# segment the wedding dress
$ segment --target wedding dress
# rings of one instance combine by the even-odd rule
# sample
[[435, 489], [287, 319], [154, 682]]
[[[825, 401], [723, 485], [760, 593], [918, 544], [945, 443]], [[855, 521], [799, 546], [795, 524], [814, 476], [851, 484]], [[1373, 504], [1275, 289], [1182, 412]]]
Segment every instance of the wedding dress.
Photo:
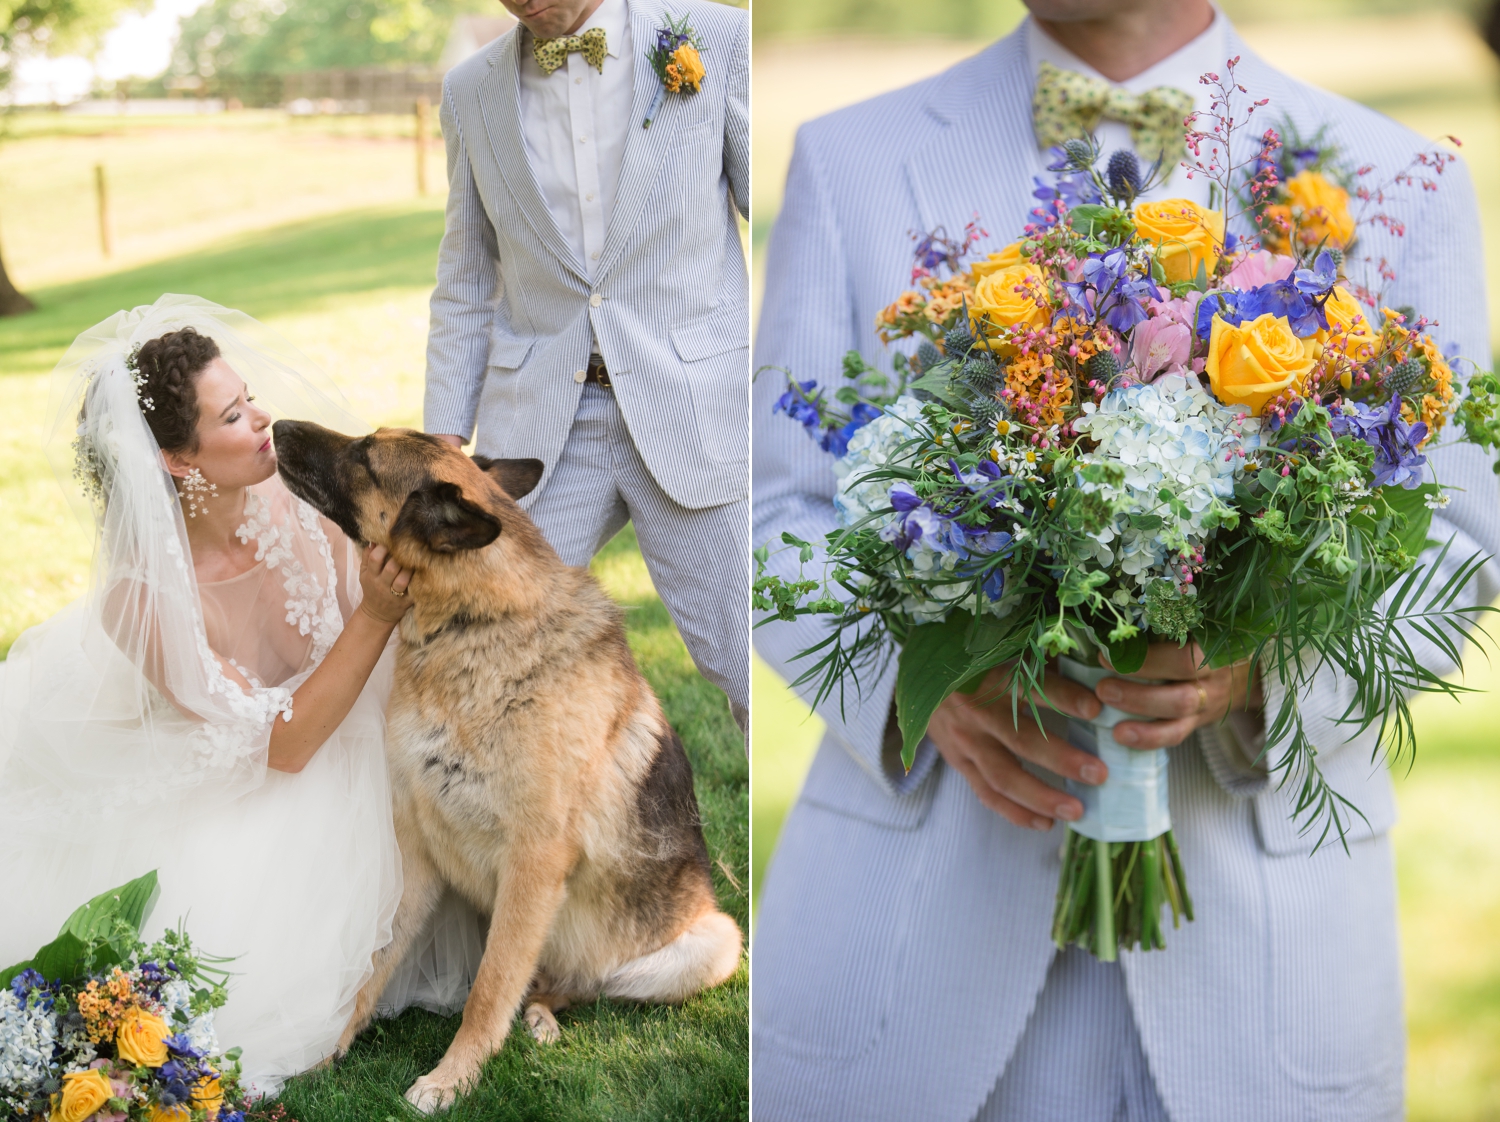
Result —
[[[232, 580], [196, 582], [181, 507], [137, 398], [129, 356], [144, 341], [189, 325], [217, 340], [224, 358], [273, 416], [309, 419], [348, 433], [366, 430], [303, 358], [251, 318], [190, 297], [164, 296], [154, 305], [118, 314], [78, 338], [53, 375], [54, 465], [81, 478], [98, 535], [89, 594], [18, 638], [0, 673], [0, 966], [23, 960], [51, 938], [74, 907], [98, 893], [155, 868], [161, 893], [143, 936], [183, 923], [201, 951], [233, 957], [229, 1001], [215, 1019], [221, 1045], [243, 1047], [245, 1072], [254, 1090], [269, 1093], [331, 1053], [371, 967], [372, 953], [386, 942], [402, 886], [383, 745], [394, 658], [393, 638], [347, 717], [299, 774], [281, 773], [265, 766], [272, 724], [293, 709], [292, 695], [328, 652], [360, 598], [357, 546], [273, 477], [247, 491], [240, 539], [256, 544], [256, 565]], [[461, 1006], [483, 945], [473, 916], [450, 905], [386, 994], [381, 1010], [391, 1013], [413, 1003], [448, 1012]], [[249, 691], [224, 676], [216, 653], [251, 682]]]

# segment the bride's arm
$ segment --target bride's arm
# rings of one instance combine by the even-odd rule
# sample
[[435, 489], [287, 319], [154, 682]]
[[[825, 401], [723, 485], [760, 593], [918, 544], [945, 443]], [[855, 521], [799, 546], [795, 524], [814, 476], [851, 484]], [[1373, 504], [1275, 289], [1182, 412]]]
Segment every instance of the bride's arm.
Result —
[[348, 715], [380, 657], [392, 631], [411, 604], [404, 594], [411, 575], [396, 564], [381, 546], [369, 546], [362, 557], [359, 578], [364, 596], [322, 662], [293, 694], [293, 709], [286, 719], [276, 720], [269, 742], [268, 767], [293, 774], [304, 767]]

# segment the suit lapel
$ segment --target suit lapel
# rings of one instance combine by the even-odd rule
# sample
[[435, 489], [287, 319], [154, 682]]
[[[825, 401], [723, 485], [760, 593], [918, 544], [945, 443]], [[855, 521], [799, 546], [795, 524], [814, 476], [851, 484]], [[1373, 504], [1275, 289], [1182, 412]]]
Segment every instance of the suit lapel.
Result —
[[521, 46], [525, 32], [519, 25], [512, 33], [503, 37], [491, 56], [489, 70], [479, 87], [479, 102], [489, 139], [505, 184], [517, 206], [543, 244], [569, 269], [587, 284], [587, 276], [582, 263], [561, 233], [547, 206], [529, 161], [521, 126], [519, 95], [519, 70]]
[[991, 232], [990, 245], [996, 247], [1015, 241], [1029, 216], [1029, 200], [1032, 177], [1044, 169], [1031, 122], [1031, 93], [1035, 81], [1029, 69], [1024, 26], [950, 73], [949, 80], [934, 85], [927, 109], [936, 126], [931, 137], [905, 160], [906, 177], [925, 231], [944, 225], [949, 236], [959, 236], [965, 223], [978, 211], [980, 224]]
[[665, 16], [657, 5], [646, 0], [630, 0], [628, 7], [630, 16], [634, 73], [631, 117], [614, 204], [596, 276], [596, 285], [620, 256], [638, 222], [651, 191], [665, 167], [673, 136], [682, 111], [683, 97], [667, 95], [649, 129], [641, 125], [661, 83], [647, 56], [647, 51], [654, 42], [657, 28], [666, 26]]

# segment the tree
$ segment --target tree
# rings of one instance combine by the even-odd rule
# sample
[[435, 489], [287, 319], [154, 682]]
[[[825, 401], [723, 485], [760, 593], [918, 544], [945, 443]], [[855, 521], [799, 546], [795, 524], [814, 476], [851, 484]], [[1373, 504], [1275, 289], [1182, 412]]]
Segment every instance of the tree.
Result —
[[455, 16], [463, 12], [501, 13], [498, 0], [213, 0], [183, 19], [171, 70], [175, 75], [205, 77], [381, 66], [393, 67], [431, 65], [437, 61]]
[[[147, 10], [151, 0], [0, 0], [0, 91], [7, 89], [12, 81], [17, 58], [30, 54], [91, 53], [96, 50], [103, 34], [113, 27], [119, 15], [126, 10]], [[0, 316], [16, 315], [31, 310], [35, 305], [11, 283], [0, 257]]]

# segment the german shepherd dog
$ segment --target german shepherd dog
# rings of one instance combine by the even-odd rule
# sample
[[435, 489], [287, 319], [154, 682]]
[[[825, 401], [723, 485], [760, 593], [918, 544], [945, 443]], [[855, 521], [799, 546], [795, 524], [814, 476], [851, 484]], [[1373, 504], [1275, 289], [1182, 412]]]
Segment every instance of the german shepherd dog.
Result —
[[540, 461], [473, 458], [427, 434], [392, 428], [354, 439], [308, 423], [282, 420], [273, 426], [280, 471], [289, 489], [341, 527], [353, 541], [382, 544], [409, 571], [413, 606], [402, 622], [386, 743], [404, 882], [390, 943], [380, 950], [335, 1054], [340, 1057], [367, 1023], [389, 978], [450, 886], [491, 919], [486, 947], [455, 1038], [438, 1066], [413, 1084], [405, 1097], [423, 1113], [446, 1107], [473, 1085], [485, 1060], [502, 1046], [518, 1008], [538, 1041], [558, 1039], [557, 1010], [596, 996], [673, 1003], [726, 980], [739, 966], [742, 933], [717, 907], [688, 758], [628, 649], [619, 609], [585, 569], [565, 566], [516, 502], [538, 484]]

